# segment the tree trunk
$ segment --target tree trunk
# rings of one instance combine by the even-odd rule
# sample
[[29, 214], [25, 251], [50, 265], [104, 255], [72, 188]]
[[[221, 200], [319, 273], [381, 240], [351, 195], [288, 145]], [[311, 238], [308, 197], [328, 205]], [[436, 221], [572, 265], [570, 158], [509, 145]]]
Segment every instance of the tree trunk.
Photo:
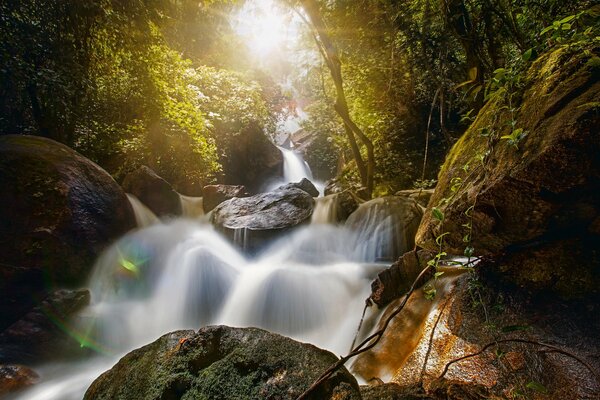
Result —
[[[375, 166], [374, 149], [373, 143], [355, 123], [350, 116], [348, 106], [343, 87], [343, 81], [340, 61], [337, 50], [332, 41], [327, 33], [325, 24], [320, 13], [318, 5], [315, 0], [301, 0], [301, 3], [311, 23], [317, 45], [330, 71], [336, 90], [336, 98], [334, 108], [343, 121], [346, 134], [350, 144], [352, 151], [361, 179], [362, 185], [366, 188], [369, 198], [372, 193], [374, 184], [373, 179]], [[355, 135], [359, 138], [360, 142], [367, 148], [367, 159], [366, 164], [361, 155], [360, 150]]]

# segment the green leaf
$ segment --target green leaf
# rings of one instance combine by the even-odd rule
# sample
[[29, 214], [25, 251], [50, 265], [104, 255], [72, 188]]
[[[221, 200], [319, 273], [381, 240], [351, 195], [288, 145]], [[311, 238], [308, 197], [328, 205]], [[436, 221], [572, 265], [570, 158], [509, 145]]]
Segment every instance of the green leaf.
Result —
[[530, 382], [526, 384], [526, 387], [535, 391], [539, 393], [548, 393], [548, 391], [546, 387], [540, 383], [534, 381], [530, 381]]
[[434, 218], [440, 221], [443, 221], [444, 219], [444, 214], [438, 208], [434, 207], [432, 210], [432, 214]]
[[555, 27], [553, 26], [549, 26], [545, 28], [539, 33], [542, 35], [543, 35], [549, 32], [550, 31], [555, 29]]
[[572, 15], [568, 16], [559, 21], [560, 24], [564, 24], [571, 21], [576, 18], [576, 15]]
[[522, 58], [525, 62], [528, 62], [531, 58], [533, 54], [533, 49], [531, 48], [529, 49], [523, 53]]
[[474, 252], [474, 248], [470, 246], [467, 246], [464, 251], [464, 255], [467, 257], [469, 257], [473, 256]]
[[436, 279], [445, 273], [442, 271], [438, 271], [440, 272], [436, 272], [434, 275], [435, 280]]

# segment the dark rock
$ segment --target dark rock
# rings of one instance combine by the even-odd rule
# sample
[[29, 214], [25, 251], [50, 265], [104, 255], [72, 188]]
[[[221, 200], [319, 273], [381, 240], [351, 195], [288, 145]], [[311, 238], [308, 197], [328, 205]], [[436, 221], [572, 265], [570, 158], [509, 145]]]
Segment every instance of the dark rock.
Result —
[[[377, 278], [372, 282], [371, 287], [372, 292], [370, 299], [381, 308], [385, 306], [394, 300], [407, 293], [414, 281], [426, 266], [428, 261], [434, 258], [434, 254], [423, 250], [418, 251], [414, 250], [406, 253], [397, 261], [388, 268], [378, 273]], [[433, 269], [427, 272], [416, 284], [415, 287], [420, 287], [428, 280], [432, 278], [435, 271]]]
[[251, 252], [256, 251], [270, 241], [278, 237], [285, 232], [299, 225], [309, 222], [313, 211], [314, 203], [313, 197], [303, 190], [288, 185], [279, 188], [274, 191], [244, 198], [233, 198], [222, 203], [213, 210], [211, 221], [217, 229], [243, 248]]
[[426, 396], [422, 388], [414, 386], [415, 387], [403, 387], [395, 383], [380, 383], [380, 384], [360, 386], [360, 392], [363, 400], [434, 400], [434, 397]]
[[134, 214], [125, 194], [111, 176], [98, 166], [66, 146], [45, 138], [20, 135], [7, 135], [0, 138], [0, 250], [0, 330], [13, 322], [45, 295], [46, 290], [59, 286], [80, 284], [86, 279], [95, 259], [104, 248], [136, 225]]
[[[213, 400], [238, 399], [295, 399], [302, 393], [319, 377], [321, 373], [338, 360], [333, 354], [309, 344], [300, 343], [288, 338], [256, 328], [231, 328], [223, 326], [211, 326], [197, 331], [179, 331], [167, 334], [151, 344], [131, 352], [120, 360], [113, 368], [102, 375], [91, 385], [85, 395], [85, 400], [116, 399], [209, 399]], [[353, 376], [343, 366], [311, 395], [310, 399], [360, 399], [359, 388]]]
[[21, 390], [38, 382], [39, 376], [36, 372], [29, 368], [21, 365], [0, 365], [0, 396], [4, 396]]
[[203, 187], [203, 204], [204, 212], [208, 213], [221, 203], [226, 200], [236, 197], [245, 197], [249, 196], [244, 186], [240, 185], [222, 185], [208, 185]]
[[311, 181], [304, 177], [300, 182], [293, 182], [279, 187], [278, 190], [284, 190], [290, 188], [297, 188], [302, 190], [309, 194], [313, 197], [318, 197], [319, 195], [318, 189], [314, 185]]
[[87, 354], [87, 352], [76, 339], [68, 334], [77, 330], [72, 327], [72, 319], [75, 314], [90, 303], [90, 294], [88, 290], [59, 290], [50, 294], [45, 300], [0, 334], [0, 363], [20, 363], [31, 364], [68, 356], [73, 357]]
[[388, 197], [377, 198], [362, 204], [358, 208], [346, 221], [346, 226], [353, 231], [359, 233], [356, 243], [357, 249], [361, 252], [363, 261], [384, 261], [393, 262], [400, 256], [414, 247], [414, 237], [422, 217], [422, 208], [412, 199], [395, 196], [386, 196]]
[[420, 205], [425, 208], [426, 208], [434, 192], [433, 189], [409, 189], [405, 190], [401, 190], [394, 194], [397, 196], [402, 196], [407, 197], [413, 199]]
[[[438, 177], [438, 183], [417, 235], [417, 245], [433, 251], [438, 247], [434, 239], [446, 231], [450, 233], [444, 237], [444, 251], [453, 254], [462, 254], [465, 248], [464, 237], [472, 218], [471, 245], [477, 255], [505, 255], [502, 271], [497, 271], [498, 279], [517, 284], [520, 288], [550, 292], [565, 297], [596, 296], [600, 294], [600, 257], [597, 251], [572, 251], [568, 243], [586, 242], [586, 246], [598, 249], [600, 238], [594, 231], [594, 222], [600, 215], [600, 138], [598, 132], [600, 117], [597, 105], [600, 101], [600, 72], [588, 61], [591, 56], [563, 46], [535, 60], [526, 76], [527, 88], [520, 102], [512, 105], [519, 110], [515, 126], [527, 132], [527, 136], [512, 146], [507, 139], [499, 139], [490, 147], [488, 138], [480, 134], [509, 135], [509, 113], [503, 113], [503, 92], [493, 96], [480, 112], [475, 122], [452, 148]], [[432, 214], [432, 207], [437, 207], [444, 215], [443, 227]], [[488, 153], [486, 163], [474, 162], [478, 156]]]
[[179, 195], [172, 187], [169, 183], [159, 176], [152, 170], [146, 166], [143, 166], [128, 174], [124, 179], [122, 186], [125, 191], [134, 195], [146, 206], [159, 217], [164, 217], [177, 216], [182, 214], [182, 208]]
[[224, 150], [220, 161], [223, 168], [223, 183], [234, 185], [244, 185], [250, 193], [258, 193], [265, 183], [269, 181], [275, 181], [283, 177], [283, 157], [280, 151], [266, 136], [263, 130], [255, 124], [247, 128], [232, 140], [218, 147]]
[[346, 190], [337, 194], [336, 201], [337, 203], [338, 221], [342, 222], [347, 220], [350, 215], [357, 209], [359, 205], [359, 201], [358, 196], [349, 190]]

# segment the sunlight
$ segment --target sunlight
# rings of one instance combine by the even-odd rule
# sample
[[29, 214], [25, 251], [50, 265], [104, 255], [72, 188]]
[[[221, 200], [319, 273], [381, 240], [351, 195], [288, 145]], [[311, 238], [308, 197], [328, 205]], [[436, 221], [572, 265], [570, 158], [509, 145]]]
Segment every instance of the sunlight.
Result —
[[253, 56], [260, 58], [267, 56], [275, 51], [279, 51], [284, 49], [289, 41], [294, 41], [297, 37], [299, 33], [298, 24], [293, 22], [294, 18], [281, 7], [277, 2], [270, 0], [252, 0], [246, 2], [238, 14], [233, 17], [232, 22], [233, 28], [243, 39]]

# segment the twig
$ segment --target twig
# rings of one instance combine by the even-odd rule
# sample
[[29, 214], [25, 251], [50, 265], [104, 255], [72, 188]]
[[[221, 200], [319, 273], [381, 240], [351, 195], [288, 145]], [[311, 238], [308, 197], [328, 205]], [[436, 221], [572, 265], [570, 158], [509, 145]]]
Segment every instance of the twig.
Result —
[[384, 322], [383, 326], [377, 331], [369, 336], [358, 345], [349, 353], [345, 356], [341, 358], [324, 372], [321, 375], [310, 387], [297, 398], [297, 400], [304, 400], [313, 391], [333, 374], [333, 373], [350, 359], [373, 348], [379, 341], [393, 318], [400, 313], [405, 306], [408, 300], [415, 290], [418, 283], [431, 267], [428, 264], [421, 272], [413, 282], [403, 301], [401, 303], [388, 317]]
[[573, 354], [568, 352], [565, 350], [555, 346], [537, 341], [522, 339], [502, 339], [486, 344], [484, 347], [478, 351], [452, 360], [446, 364], [444, 369], [438, 378], [439, 379], [443, 378], [448, 371], [450, 366], [455, 363], [477, 356], [483, 353], [491, 347], [503, 343], [508, 343], [512, 342], [521, 343], [545, 347], [550, 349], [556, 352], [572, 358], [574, 359], [586, 367], [591, 373], [594, 376], [598, 379], [600, 378], [593, 368], [584, 360]]

